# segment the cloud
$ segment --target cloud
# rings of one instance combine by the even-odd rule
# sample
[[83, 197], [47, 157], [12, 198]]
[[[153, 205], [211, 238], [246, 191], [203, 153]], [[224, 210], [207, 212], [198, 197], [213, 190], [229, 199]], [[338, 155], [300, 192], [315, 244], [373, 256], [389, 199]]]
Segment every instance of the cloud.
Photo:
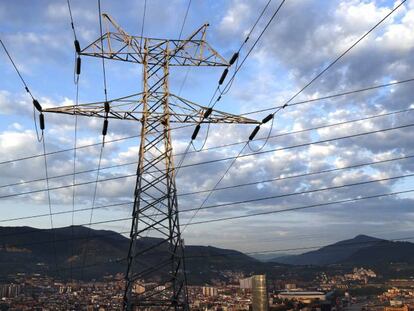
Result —
[[233, 1], [233, 5], [231, 5], [226, 14], [222, 19], [219, 25], [219, 28], [222, 32], [230, 34], [237, 34], [241, 32], [244, 33], [248, 30], [241, 27], [246, 27], [246, 20], [249, 16], [250, 10], [249, 5], [243, 1]]
[[[238, 158], [218, 187], [258, 182], [254, 184], [214, 192], [205, 205], [224, 204], [273, 196], [277, 198], [201, 210], [194, 221], [266, 212], [392, 192], [412, 187], [412, 178], [320, 191], [299, 195], [290, 194], [411, 173], [414, 169], [414, 160], [403, 160], [298, 178], [291, 176], [414, 154], [411, 127], [320, 144], [293, 146], [413, 123], [412, 111], [295, 134], [285, 133], [404, 109], [413, 105], [412, 85], [407, 84], [320, 101], [287, 107], [276, 114], [270, 138], [262, 151], [280, 148], [288, 149]], [[392, 9], [381, 1], [301, 1], [287, 2], [240, 70], [231, 89], [215, 107], [220, 110], [237, 113], [281, 105], [300, 89], [331, 61]], [[394, 231], [398, 220], [414, 218], [409, 208], [412, 204], [412, 196], [393, 196], [277, 214], [188, 227], [185, 234], [186, 243], [204, 243], [247, 250], [310, 243], [312, 236], [324, 242], [347, 237], [347, 232], [364, 233], [374, 232], [379, 224], [385, 233]], [[7, 38], [23, 71], [40, 78], [33, 82], [36, 94], [44, 107], [72, 105], [74, 88], [72, 81], [73, 42], [67, 9], [64, 4], [45, 1], [44, 11], [29, 18], [34, 27], [28, 29], [19, 3], [11, 6]], [[414, 9], [411, 2], [369, 36], [295, 100], [304, 100], [410, 77], [414, 65], [412, 28]], [[206, 192], [184, 196], [180, 194], [212, 189], [232, 161], [215, 161], [237, 155], [243, 144], [219, 148], [212, 147], [246, 141], [254, 126], [248, 125], [212, 125], [206, 143], [207, 151], [196, 152], [191, 148], [177, 176], [180, 210], [200, 207], [206, 196]], [[0, 112], [5, 121], [0, 133], [1, 161], [33, 154], [43, 154], [42, 145], [37, 143], [32, 123], [33, 105], [27, 96], [5, 82], [0, 91]], [[234, 0], [225, 7], [215, 6], [211, 13], [198, 10], [204, 5], [198, 3], [190, 15], [186, 29], [196, 28], [201, 17], [211, 17], [218, 27], [208, 36], [213, 43], [230, 55], [243, 39], [265, 2]], [[111, 178], [136, 173], [136, 163], [115, 169], [104, 169], [108, 166], [136, 162], [139, 150], [137, 138], [105, 144], [99, 178]], [[46, 149], [52, 151], [73, 147], [75, 118], [69, 115], [46, 114]], [[149, 8], [145, 34], [176, 35], [183, 16], [171, 13], [174, 5], [158, 1]], [[99, 183], [97, 205], [124, 202], [133, 199], [135, 176]], [[44, 158], [39, 158], [2, 166], [2, 184], [44, 177]], [[85, 44], [98, 36], [96, 8], [87, 3], [74, 2], [72, 7], [77, 31]], [[82, 102], [102, 99], [101, 63], [85, 62], [81, 78], [80, 91]], [[110, 96], [127, 91], [129, 86], [137, 91], [137, 70], [106, 62]], [[196, 74], [187, 81], [188, 97], [205, 102], [218, 79], [210, 72]], [[77, 146], [100, 142], [103, 119], [78, 117]], [[137, 13], [142, 11], [135, 2], [129, 11], [109, 2], [105, 8], [130, 32], [139, 32]], [[47, 156], [50, 177], [73, 173], [73, 151]], [[110, 120], [107, 140], [140, 134], [140, 123]], [[100, 146], [78, 149], [76, 171], [97, 169]], [[180, 162], [181, 154], [188, 145], [194, 127], [172, 131], [176, 166]], [[23, 205], [30, 200], [32, 206], [40, 209], [46, 206], [47, 198], [44, 192], [7, 200], [7, 204]], [[76, 205], [90, 207], [95, 185], [91, 184], [76, 187]], [[51, 192], [55, 209], [64, 208], [72, 203], [72, 187]], [[44, 180], [37, 183], [0, 189], [0, 195], [45, 188]], [[241, 55], [245, 53], [274, 10], [274, 5], [265, 14]], [[99, 217], [116, 217], [130, 210], [130, 206], [106, 209]], [[76, 182], [93, 182], [96, 178], [96, 171], [76, 175]], [[71, 185], [73, 177], [51, 179], [51, 187]], [[208, 129], [204, 124], [194, 145], [201, 146]], [[262, 145], [263, 140], [251, 143], [242, 154], [251, 153]], [[46, 53], [51, 62], [43, 69], [31, 64], [42, 64]], [[266, 137], [271, 126], [261, 127], [258, 137]], [[181, 213], [182, 225], [190, 220], [192, 213]], [[68, 69], [64, 74], [51, 64], [57, 62]], [[270, 111], [251, 115], [260, 121]], [[182, 75], [175, 81], [175, 71], [171, 83], [179, 87]], [[409, 224], [404, 222], [400, 230], [408, 230]], [[41, 17], [45, 19], [44, 27], [39, 26]], [[156, 18], [163, 20], [160, 25], [153, 22]], [[271, 182], [259, 182], [268, 179], [281, 179]], [[40, 7], [35, 6], [34, 12], [41, 12]], [[31, 55], [27, 57], [29, 41]], [[88, 217], [82, 214], [78, 221]], [[202, 165], [197, 163], [213, 161]]]

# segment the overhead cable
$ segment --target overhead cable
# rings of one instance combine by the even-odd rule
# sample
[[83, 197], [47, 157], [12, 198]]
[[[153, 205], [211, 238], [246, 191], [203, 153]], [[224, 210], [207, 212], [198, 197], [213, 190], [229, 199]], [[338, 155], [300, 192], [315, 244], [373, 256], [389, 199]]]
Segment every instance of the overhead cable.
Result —
[[[396, 180], [414, 176], [414, 174], [405, 174], [407, 175], [402, 175], [352, 183], [318, 189], [276, 195], [253, 199], [209, 205], [207, 206], [185, 209], [177, 212], [181, 214], [201, 210], [206, 210], [225, 207], [226, 206], [231, 206], [264, 201], [290, 196], [306, 194], [323, 191], [336, 190], [348, 187], [358, 186], [381, 182]], [[208, 223], [229, 220], [252, 217], [278, 213], [282, 213], [331, 205], [347, 203], [363, 200], [390, 196], [410, 193], [414, 192], [414, 188], [409, 190], [397, 191], [387, 193], [368, 196], [359, 196], [355, 198], [341, 200], [315, 204], [283, 209], [271, 210], [255, 213], [250, 213], [243, 215], [239, 215], [215, 219], [211, 219], [197, 222], [188, 222], [186, 226]], [[97, 225], [120, 222], [130, 220], [130, 216], [126, 218], [111, 219], [93, 222], [90, 225]], [[31, 233], [37, 230], [31, 231], [21, 232], [17, 234], [14, 233], [0, 234], [0, 238], [4, 236], [11, 236]], [[81, 224], [81, 226], [89, 225], [89, 222], [85, 224]], [[150, 216], [141, 216], [144, 218], [148, 218]]]
[[[210, 189], [193, 191], [193, 192], [178, 193], [177, 196], [188, 196], [213, 191], [219, 191], [255, 185], [268, 183], [277, 181], [281, 181], [290, 179], [299, 178], [328, 173], [347, 170], [357, 168], [393, 162], [397, 161], [410, 159], [414, 158], [414, 155], [407, 155], [394, 158], [369, 162], [360, 163], [342, 167], [310, 172], [305, 173], [295, 174], [284, 176], [280, 176], [268, 179], [249, 182], [243, 183], [220, 187], [218, 187], [214, 190]], [[35, 215], [25, 216], [13, 218], [0, 219], [0, 223], [3, 222], [9, 222], [23, 220], [46, 217], [50, 214], [37, 214]], [[126, 201], [128, 202], [123, 202], [104, 205], [98, 206], [95, 207], [95, 210], [100, 209], [105, 209], [113, 207], [118, 207], [120, 206], [133, 204], [133, 201]], [[62, 215], [67, 214], [72, 212], [70, 211], [61, 211], [59, 212], [54, 212], [53, 215]], [[90, 210], [90, 208], [75, 209], [74, 213], [75, 212], [82, 212]], [[128, 176], [129, 177], [135, 177], [136, 174]], [[297, 194], [304, 194], [302, 192]]]
[[[192, 167], [202, 165], [215, 163], [247, 157], [271, 153], [274, 152], [298, 148], [330, 142], [347, 139], [385, 132], [412, 127], [414, 124], [409, 124], [403, 125], [359, 133], [338, 137], [294, 145], [265, 150], [236, 156], [232, 156], [221, 158], [197, 162], [184, 165], [181, 165], [181, 168]], [[42, 189], [14, 194], [9, 194], [0, 196], [0, 199], [45, 191]], [[126, 163], [113, 165], [101, 168], [101, 170], [133, 165], [137, 163], [136, 161]], [[37, 182], [45, 180], [44, 178], [41, 178], [31, 181], [15, 183], [0, 186], [0, 188], [26, 184], [25, 183]], [[122, 175], [105, 179], [105, 181], [129, 177], [133, 175]], [[66, 177], [74, 175], [73, 173], [49, 177], [49, 179]], [[76, 174], [82, 174], [97, 171], [97, 169], [89, 169], [91, 170], [77, 171]], [[70, 186], [59, 186], [57, 187], [51, 188], [51, 190], [63, 189]], [[86, 182], [82, 184], [88, 184], [91, 182]], [[153, 173], [151, 171], [147, 173]]]

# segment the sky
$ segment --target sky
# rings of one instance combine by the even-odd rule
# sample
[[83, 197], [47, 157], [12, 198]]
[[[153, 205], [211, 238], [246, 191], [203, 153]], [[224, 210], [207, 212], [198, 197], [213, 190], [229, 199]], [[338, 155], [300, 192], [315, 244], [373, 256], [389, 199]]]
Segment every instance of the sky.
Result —
[[[252, 182], [257, 184], [212, 192], [205, 205], [221, 205], [198, 212], [191, 221], [196, 222], [307, 206], [311, 208], [191, 225], [182, 233], [186, 244], [210, 245], [249, 252], [324, 245], [361, 234], [385, 238], [404, 238], [414, 236], [413, 192], [381, 197], [387, 193], [414, 190], [414, 178], [410, 176], [414, 169], [414, 158], [384, 161], [414, 155], [413, 130], [414, 112], [406, 109], [414, 108], [413, 81], [335, 98], [288, 106], [275, 115], [273, 127], [268, 124], [262, 127], [257, 138], [271, 137], [263, 147], [264, 153], [238, 158], [218, 186], [224, 187]], [[230, 89], [214, 107], [218, 110], [241, 114], [279, 106], [285, 102], [395, 7], [400, 1], [316, 0], [287, 0], [240, 69]], [[0, 35], [33, 94], [45, 108], [75, 104], [74, 64], [75, 54], [67, 4], [65, 0], [0, 1]], [[294, 100], [296, 102], [402, 80], [414, 78], [414, 1], [409, 0]], [[255, 125], [212, 125], [208, 134], [204, 124], [194, 144], [199, 149], [206, 137], [205, 151], [190, 151], [177, 175], [179, 210], [198, 208], [208, 194], [179, 195], [213, 188], [230, 164], [231, 160], [185, 167], [200, 162], [235, 156], [240, 152], [243, 143], [221, 148], [210, 148], [245, 141]], [[9, 194], [46, 189], [44, 156], [27, 160], [0, 164], [0, 220], [2, 226], [28, 226], [46, 228], [51, 226], [46, 192], [1, 198]], [[43, 153], [42, 144], [37, 141], [31, 100], [5, 54], [0, 52], [0, 162]], [[192, 0], [183, 29], [183, 39], [205, 23], [209, 22], [206, 39], [225, 59], [229, 59], [242, 43], [267, 1], [229, 0]], [[96, 200], [93, 204], [94, 183], [75, 187], [75, 201], [71, 187], [51, 191], [51, 212], [71, 211], [74, 202], [77, 209], [132, 201], [135, 178], [131, 177], [98, 183]], [[172, 68], [170, 82], [170, 92], [207, 107], [223, 68]], [[178, 38], [188, 4], [187, 0], [148, 0], [143, 35], [158, 38]], [[113, 61], [106, 61], [107, 90], [109, 99], [137, 93], [142, 90], [142, 65]], [[97, 1], [71, 0], [76, 35], [83, 48], [100, 36]], [[79, 87], [79, 103], [104, 101], [104, 88], [101, 59], [83, 56]], [[68, 115], [46, 114], [45, 148], [48, 152], [74, 147], [75, 117]], [[102, 11], [112, 16], [127, 33], [138, 36], [141, 32], [144, 1], [101, 1]], [[137, 162], [139, 138], [105, 143], [100, 167]], [[131, 204], [95, 209], [93, 215], [93, 228], [125, 232], [129, 230], [130, 220], [105, 222], [109, 220], [128, 218], [131, 214]], [[72, 185], [74, 151], [69, 151], [47, 156], [48, 176], [70, 175], [50, 180], [50, 187]], [[78, 117], [76, 146], [102, 142], [102, 119]], [[98, 168], [100, 146], [78, 149], [75, 164], [77, 172]], [[107, 141], [139, 134], [140, 126], [137, 122], [110, 120]], [[244, 57], [281, 2], [273, 0], [239, 54]], [[190, 139], [194, 127], [172, 131], [176, 164]], [[134, 174], [137, 164], [99, 171], [99, 179]], [[72, 225], [72, 213], [53, 216], [53, 227]], [[289, 194], [369, 181], [379, 179], [388, 180], [296, 195]], [[379, 161], [383, 162], [295, 178], [291, 176]], [[88, 224], [91, 215], [88, 211], [74, 213], [73, 224]], [[76, 174], [76, 183], [95, 181], [98, 175], [94, 172]], [[242, 151], [242, 155], [252, 153], [263, 145], [264, 140], [257, 140]], [[376, 197], [343, 204], [325, 204], [331, 202], [367, 197]], [[194, 214], [180, 213], [180, 224], [185, 225]], [[248, 114], [250, 118], [261, 120], [271, 111]], [[377, 117], [328, 127], [323, 126], [372, 116]], [[280, 197], [239, 204], [230, 203], [276, 196]], [[373, 131], [377, 133], [333, 140], [340, 137]], [[12, 221], [6, 220], [41, 214], [46, 216]], [[41, 181], [11, 186], [7, 185], [35, 179]], [[316, 127], [320, 129], [292, 133]], [[260, 182], [268, 179], [280, 179], [272, 182]]]

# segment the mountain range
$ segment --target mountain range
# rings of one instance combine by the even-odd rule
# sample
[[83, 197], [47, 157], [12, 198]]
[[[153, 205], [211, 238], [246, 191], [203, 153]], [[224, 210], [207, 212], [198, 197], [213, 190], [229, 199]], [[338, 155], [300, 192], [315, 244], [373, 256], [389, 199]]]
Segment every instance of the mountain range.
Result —
[[340, 241], [336, 243], [323, 247], [317, 250], [308, 252], [298, 255], [291, 255], [273, 258], [268, 261], [294, 265], [310, 265], [323, 266], [336, 264], [349, 265], [367, 265], [369, 266], [397, 262], [414, 263], [414, 244], [409, 242], [395, 242], [364, 235], [358, 235], [352, 239]]
[[[126, 263], [125, 259], [129, 244], [129, 239], [124, 236], [112, 231], [91, 229], [80, 226], [58, 228], [54, 230], [25, 227], [0, 227], [0, 274], [3, 278], [10, 274], [21, 272], [28, 273], [46, 273], [63, 279], [67, 278], [86, 279], [100, 279], [106, 275], [125, 272]], [[210, 246], [202, 246], [190, 245], [185, 247], [187, 277], [191, 284], [209, 283], [213, 280], [220, 280], [225, 281], [230, 277], [228, 271], [241, 272], [246, 275], [254, 273], [265, 273], [279, 277], [297, 269], [304, 266], [322, 267], [334, 264], [348, 266], [356, 265], [369, 267], [375, 265], [396, 262], [414, 263], [414, 244], [407, 242], [395, 242], [376, 238], [364, 235], [359, 235], [352, 239], [341, 241], [321, 248], [317, 250], [297, 255], [288, 255], [271, 259], [264, 262], [235, 250], [218, 248]], [[163, 248], [159, 248], [155, 251], [146, 251], [140, 259], [143, 264], [155, 262], [168, 255], [168, 244]], [[145, 249], [154, 244], [159, 243], [160, 239], [151, 237], [138, 239], [136, 249]]]
[[[28, 227], [0, 227], [0, 276], [19, 272], [32, 273], [47, 273], [61, 278], [98, 279], [105, 275], [125, 272], [126, 263], [125, 259], [129, 245], [129, 239], [124, 236], [112, 231], [102, 230], [95, 230], [80, 226], [58, 228], [54, 230], [46, 229], [39, 229]], [[210, 246], [190, 246], [185, 246], [186, 264], [186, 269], [189, 280], [194, 283], [203, 283], [208, 282], [212, 279], [223, 279], [223, 271], [231, 270], [236, 271], [242, 271], [246, 273], [265, 272], [267, 265], [238, 251], [217, 248]], [[160, 261], [162, 257], [168, 256], [168, 245], [164, 244], [164, 248], [158, 248], [154, 251], [145, 252], [141, 258], [142, 264]], [[150, 246], [160, 242], [158, 238], [147, 237], [139, 239], [136, 244], [137, 249], [146, 249]]]

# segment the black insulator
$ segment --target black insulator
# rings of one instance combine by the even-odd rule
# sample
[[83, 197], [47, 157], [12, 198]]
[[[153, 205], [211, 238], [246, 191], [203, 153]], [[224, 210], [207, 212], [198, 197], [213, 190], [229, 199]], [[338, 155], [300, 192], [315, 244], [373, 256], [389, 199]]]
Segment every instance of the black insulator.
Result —
[[77, 53], [79, 54], [81, 52], [80, 45], [78, 40], [75, 40], [74, 43], [75, 48], [76, 52]]
[[42, 108], [39, 102], [35, 99], [33, 99], [33, 104], [36, 109], [40, 112], [42, 111]]
[[79, 57], [77, 57], [76, 66], [76, 73], [78, 76], [81, 72], [81, 58]]
[[45, 124], [44, 115], [41, 113], [39, 116], [40, 129], [43, 130], [45, 129]]
[[250, 135], [249, 138], [250, 141], [253, 140], [256, 135], [260, 129], [260, 126], [259, 125], [255, 127], [255, 128]]
[[26, 85], [25, 89], [27, 93], [31, 93], [30, 92], [27, 86]]
[[191, 139], [194, 140], [197, 136], [200, 129], [200, 124], [198, 124], [195, 129], [192, 135]]
[[205, 112], [203, 116], [203, 118], [208, 118], [211, 114], [213, 110], [212, 108], [208, 108]]
[[109, 113], [110, 109], [110, 107], [109, 102], [105, 102], [104, 105], [105, 113]]
[[103, 125], [102, 134], [104, 137], [107, 133], [108, 125], [108, 121], [109, 120], [105, 119]]
[[217, 98], [216, 102], [217, 100], [217, 102], [221, 100], [221, 95]]
[[269, 114], [269, 115], [265, 117], [262, 121], [263, 125], [264, 124], [271, 120], [272, 118], [273, 120], [274, 115], [273, 114]]
[[221, 76], [219, 81], [219, 85], [223, 85], [222, 84], [224, 81], [228, 73], [228, 68], [226, 68], [223, 72]]
[[237, 51], [236, 54], [235, 52], [229, 62], [230, 65], [234, 64], [234, 63], [237, 59], [239, 55], [239, 54]]
[[289, 105], [288, 104], [284, 104], [282, 108], [284, 109], [285, 108]]

